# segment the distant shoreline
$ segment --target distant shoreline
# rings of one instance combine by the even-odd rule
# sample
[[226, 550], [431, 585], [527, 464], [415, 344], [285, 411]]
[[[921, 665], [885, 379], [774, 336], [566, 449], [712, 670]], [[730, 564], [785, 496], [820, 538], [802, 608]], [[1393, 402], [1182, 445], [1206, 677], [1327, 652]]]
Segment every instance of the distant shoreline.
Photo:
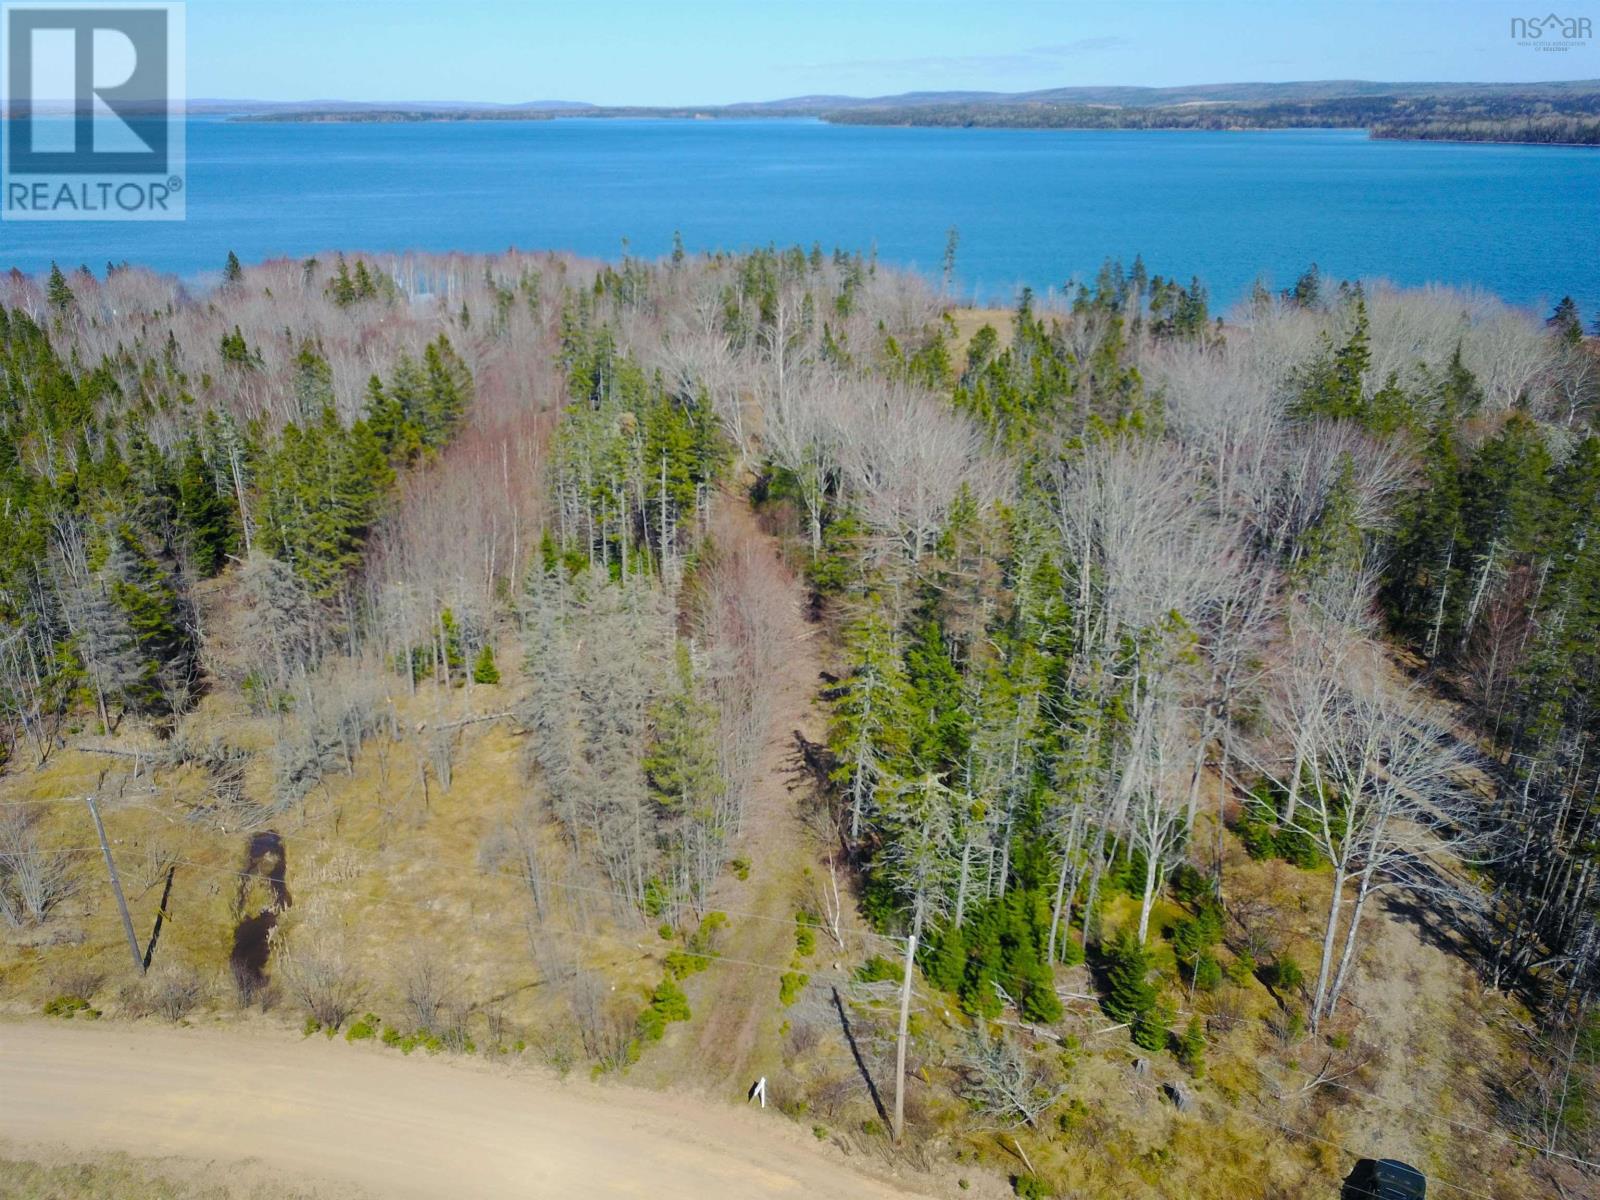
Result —
[[1511, 145], [1559, 148], [1600, 149], [1600, 122], [1592, 140], [1551, 140], [1535, 138], [1454, 136], [1421, 132], [1398, 132], [1389, 127], [1336, 124], [1182, 125], [1048, 124], [964, 123], [903, 120], [838, 120], [836, 114], [799, 112], [686, 112], [668, 111], [634, 112], [550, 110], [504, 112], [493, 110], [468, 110], [445, 112], [383, 110], [350, 112], [334, 111], [240, 114], [225, 116], [227, 122], [246, 124], [438, 124], [525, 122], [565, 120], [743, 121], [813, 120], [827, 125], [906, 129], [997, 130], [1048, 132], [1129, 133], [1257, 133], [1332, 131], [1362, 133], [1371, 141], [1435, 142], [1464, 145]]

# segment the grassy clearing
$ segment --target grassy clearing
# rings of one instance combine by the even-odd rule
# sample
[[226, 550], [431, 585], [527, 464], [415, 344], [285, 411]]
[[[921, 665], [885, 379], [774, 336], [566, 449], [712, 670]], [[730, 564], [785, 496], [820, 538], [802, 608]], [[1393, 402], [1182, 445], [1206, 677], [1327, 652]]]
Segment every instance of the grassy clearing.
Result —
[[348, 1189], [331, 1190], [323, 1186], [311, 1191], [287, 1185], [260, 1167], [229, 1168], [227, 1183], [215, 1182], [215, 1171], [201, 1165], [172, 1160], [145, 1160], [122, 1154], [101, 1155], [80, 1162], [43, 1161], [18, 1150], [0, 1150], [0, 1194], [12, 1200], [239, 1200], [332, 1200], [336, 1197], [353, 1199], [361, 1193]]

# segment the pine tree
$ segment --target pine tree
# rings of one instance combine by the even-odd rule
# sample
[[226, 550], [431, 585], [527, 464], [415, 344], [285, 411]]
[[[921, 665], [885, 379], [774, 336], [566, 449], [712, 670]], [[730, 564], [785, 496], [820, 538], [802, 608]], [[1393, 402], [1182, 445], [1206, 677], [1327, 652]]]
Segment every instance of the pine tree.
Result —
[[65, 314], [76, 302], [76, 298], [65, 276], [57, 264], [52, 261], [48, 282], [47, 294], [50, 307], [59, 315]]
[[1313, 309], [1320, 306], [1322, 285], [1320, 272], [1316, 263], [1312, 263], [1306, 271], [1299, 276], [1294, 285], [1283, 293], [1285, 299], [1296, 307], [1304, 309]]
[[1206, 1045], [1203, 1026], [1200, 1016], [1194, 1015], [1190, 1020], [1183, 1034], [1179, 1040], [1179, 1060], [1197, 1080], [1203, 1077], [1205, 1068], [1204, 1055]]
[[654, 799], [662, 809], [689, 815], [715, 801], [725, 786], [720, 772], [715, 743], [716, 713], [713, 706], [699, 696], [686, 645], [679, 643], [676, 652], [677, 685], [673, 692], [655, 704], [651, 713], [655, 736], [643, 763]]
[[1468, 635], [1490, 596], [1490, 585], [1498, 579], [1510, 562], [1538, 550], [1544, 532], [1551, 459], [1539, 426], [1523, 412], [1513, 412], [1497, 435], [1484, 442], [1473, 457], [1462, 487], [1462, 528], [1468, 554], [1467, 568], [1470, 572], [1461, 636]]
[[1296, 548], [1295, 571], [1316, 578], [1336, 570], [1353, 568], [1361, 561], [1365, 540], [1364, 532], [1358, 521], [1354, 465], [1348, 453], [1340, 464], [1339, 472], [1315, 520], [1309, 525]]
[[454, 435], [471, 397], [471, 376], [446, 337], [441, 336], [424, 351], [422, 394], [419, 398], [417, 415], [423, 441], [430, 448], [438, 449], [448, 444]]
[[313, 418], [325, 408], [333, 407], [335, 400], [331, 367], [315, 346], [303, 341], [295, 358], [294, 389], [297, 408], [302, 420]]
[[[355, 284], [352, 280], [349, 269], [343, 254], [339, 254], [337, 261], [337, 265], [334, 277], [326, 286], [326, 293], [338, 307], [346, 307], [354, 303], [358, 297]], [[308, 260], [308, 275], [312, 269]]]
[[1449, 424], [1477, 415], [1484, 401], [1483, 392], [1475, 376], [1463, 361], [1461, 344], [1459, 340], [1435, 389], [1440, 419]]
[[893, 629], [876, 597], [869, 597], [867, 613], [845, 630], [846, 651], [856, 667], [840, 687], [828, 740], [836, 763], [831, 779], [845, 787], [850, 807], [849, 836], [855, 841], [869, 815], [870, 801], [885, 776], [902, 770], [907, 751], [905, 701], [906, 681]]
[[1157, 1018], [1158, 992], [1148, 979], [1151, 966], [1147, 951], [1130, 929], [1121, 929], [1106, 947], [1108, 993], [1103, 1005], [1112, 1019], [1130, 1024], [1134, 1041], [1145, 1049], [1158, 1050], [1164, 1045], [1165, 1032]]
[[221, 355], [224, 365], [244, 369], [250, 369], [260, 365], [259, 356], [251, 350], [238, 325], [235, 325], [231, 333], [225, 333], [221, 340]]
[[1562, 297], [1551, 316], [1546, 321], [1546, 325], [1559, 340], [1568, 344], [1576, 344], [1582, 340], [1583, 334], [1581, 316], [1576, 303], [1570, 295]]
[[500, 680], [500, 673], [495, 661], [492, 645], [486, 642], [482, 647], [474, 663], [472, 674], [474, 683], [487, 685], [498, 684]]
[[229, 250], [223, 272], [223, 283], [228, 286], [235, 286], [241, 283], [243, 279], [243, 269], [235, 251]]
[[1336, 349], [1325, 341], [1325, 354], [1305, 371], [1300, 381], [1300, 395], [1296, 408], [1301, 415], [1334, 419], [1363, 419], [1368, 415], [1363, 383], [1371, 362], [1369, 321], [1364, 299], [1358, 295], [1355, 302], [1353, 327], [1349, 338]]
[[203, 576], [215, 575], [233, 544], [233, 508], [216, 487], [214, 474], [206, 462], [198, 438], [192, 435], [184, 443], [177, 483], [179, 516], [195, 570]]

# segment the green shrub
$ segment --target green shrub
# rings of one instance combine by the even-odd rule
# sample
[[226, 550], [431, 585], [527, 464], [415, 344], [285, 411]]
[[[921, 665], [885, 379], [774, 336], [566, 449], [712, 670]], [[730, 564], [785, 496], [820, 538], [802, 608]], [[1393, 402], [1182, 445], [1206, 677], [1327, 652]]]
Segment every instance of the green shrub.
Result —
[[663, 1013], [668, 1021], [687, 1021], [692, 1017], [686, 995], [669, 976], [662, 979], [652, 994], [650, 1006]]
[[709, 956], [676, 949], [668, 953], [664, 961], [665, 970], [670, 977], [681, 980], [708, 968], [711, 960]]
[[809, 982], [809, 975], [801, 972], [790, 971], [784, 973], [780, 980], [780, 989], [779, 996], [781, 1004], [786, 1007], [792, 1005], [799, 997]]
[[[1324, 859], [1313, 838], [1307, 832], [1283, 824], [1283, 814], [1287, 808], [1287, 792], [1268, 781], [1261, 781], [1248, 793], [1234, 829], [1252, 857], [1261, 860], [1276, 856], [1299, 868], [1310, 869], [1320, 864]], [[1316, 785], [1310, 778], [1304, 778], [1301, 787], [1303, 792]], [[1337, 815], [1337, 802], [1334, 806]]]
[[1011, 1182], [1015, 1195], [1023, 1200], [1049, 1200], [1053, 1193], [1043, 1180], [1029, 1172], [1012, 1176]]
[[643, 908], [649, 917], [658, 917], [669, 908], [670, 898], [667, 889], [658, 878], [652, 877], [646, 880], [642, 900]]
[[1155, 1052], [1165, 1049], [1170, 1036], [1170, 1032], [1163, 1013], [1158, 1009], [1149, 1012], [1137, 1014], [1132, 1023], [1131, 1036], [1134, 1043], [1144, 1049]]
[[398, 1046], [404, 1041], [404, 1037], [397, 1028], [390, 1026], [385, 1026], [382, 1031], [380, 1039], [385, 1046], [393, 1047]]
[[316, 1018], [312, 1016], [307, 1016], [303, 1026], [303, 1036], [308, 1037], [322, 1029], [322, 1023]]
[[869, 983], [874, 982], [897, 981], [901, 978], [902, 967], [884, 956], [874, 955], [855, 971], [857, 981]]
[[1184, 904], [1199, 907], [1215, 903], [1216, 889], [1213, 880], [1191, 864], [1184, 862], [1175, 867], [1169, 877], [1169, 886], [1174, 896]]
[[1257, 965], [1252, 955], [1246, 951], [1241, 951], [1238, 955], [1226, 968], [1226, 974], [1229, 981], [1238, 986], [1245, 986], [1255, 976]]
[[80, 1016], [89, 1020], [97, 1019], [101, 1014], [100, 1010], [94, 1009], [84, 997], [73, 995], [60, 995], [44, 1004], [43, 1015], [65, 1019], [73, 1019]]
[[1178, 1040], [1178, 1058], [1197, 1080], [1204, 1076], [1204, 1054], [1206, 1046], [1202, 1022], [1198, 1016], [1193, 1016], [1183, 1034]]
[[737, 878], [742, 881], [747, 881], [750, 875], [751, 865], [748, 859], [741, 857], [737, 857], [730, 860], [730, 867]]
[[1284, 957], [1261, 969], [1262, 982], [1279, 991], [1291, 991], [1299, 988], [1304, 983], [1304, 971], [1292, 958]]
[[666, 1016], [659, 1010], [648, 1006], [641, 1011], [637, 1020], [637, 1031], [640, 1038], [646, 1041], [659, 1041], [664, 1037], [667, 1021]]
[[349, 1027], [345, 1035], [347, 1042], [370, 1040], [377, 1035], [381, 1020], [376, 1014], [367, 1013]]
[[687, 939], [687, 945], [690, 950], [699, 954], [714, 957], [717, 953], [716, 944], [719, 939], [718, 934], [727, 926], [728, 920], [726, 914], [719, 911], [712, 911], [703, 918], [695, 933]]
[[646, 1041], [659, 1041], [664, 1036], [666, 1025], [676, 1021], [687, 1021], [691, 1019], [691, 1010], [686, 996], [678, 986], [673, 975], [669, 972], [651, 993], [650, 1002], [640, 1014], [637, 1024], [639, 1038]]
[[797, 955], [802, 958], [811, 956], [815, 952], [816, 944], [814, 920], [809, 914], [801, 913], [796, 916], [797, 923], [795, 938]]

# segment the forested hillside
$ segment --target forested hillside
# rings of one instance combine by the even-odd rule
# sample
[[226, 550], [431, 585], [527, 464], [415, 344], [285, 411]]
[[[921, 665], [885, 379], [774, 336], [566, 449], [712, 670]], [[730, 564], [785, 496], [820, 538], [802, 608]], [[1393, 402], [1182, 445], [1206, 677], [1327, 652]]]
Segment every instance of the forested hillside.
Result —
[[[1110, 262], [1091, 283], [984, 314], [857, 254], [800, 249], [603, 265], [549, 255], [327, 258], [224, 268], [207, 291], [124, 266], [0, 279], [0, 917], [0, 997], [12, 1011], [283, 1024], [408, 1053], [419, 1048], [720, 1087], [728, 1071], [767, 1075], [776, 1107], [846, 1153], [880, 1154], [932, 1190], [1046, 1195], [1301, 1196], [1336, 1187], [1356, 1155], [1400, 1156], [1474, 1195], [1582, 1194], [1600, 1168], [1600, 841], [1600, 353], [1570, 301], [1544, 321], [1480, 294], [1303, 277], [1219, 316], [1202, 286]], [[137, 929], [124, 936], [85, 797], [101, 806]], [[913, 945], [905, 1082], [894, 1063], [902, 965]], [[800, 662], [817, 707], [784, 688]]]

